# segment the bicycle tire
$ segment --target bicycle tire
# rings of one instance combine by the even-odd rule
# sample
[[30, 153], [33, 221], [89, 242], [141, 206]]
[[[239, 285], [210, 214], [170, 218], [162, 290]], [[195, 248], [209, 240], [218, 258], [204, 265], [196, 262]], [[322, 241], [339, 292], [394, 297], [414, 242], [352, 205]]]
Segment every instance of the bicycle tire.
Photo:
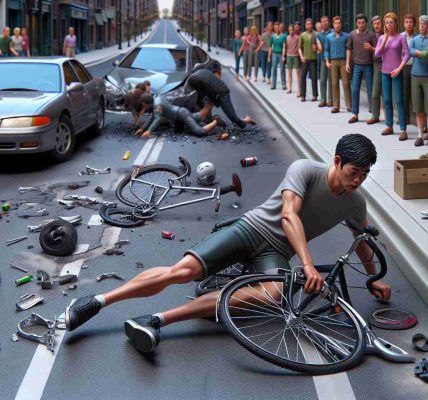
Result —
[[[221, 270], [217, 273], [213, 275], [208, 277], [197, 284], [195, 288], [195, 295], [198, 297], [211, 292], [220, 290], [227, 284], [237, 277], [242, 276], [242, 270], [246, 267], [239, 262]], [[224, 275], [236, 275], [234, 276], [218, 276], [219, 274]]]
[[[134, 207], [140, 204], [141, 202], [130, 190], [128, 185], [131, 180], [132, 173], [124, 178], [118, 185], [116, 189], [116, 195], [119, 200], [124, 204], [129, 206]], [[144, 175], [151, 173], [159, 172], [173, 175], [174, 177], [178, 177], [182, 175], [183, 171], [179, 168], [170, 165], [162, 164], [155, 164], [157, 165], [147, 166], [142, 168], [139, 172], [136, 177], [137, 179]], [[171, 176], [165, 175], [164, 179], [162, 179], [162, 182], [153, 182], [155, 183], [159, 183], [164, 185], [168, 185], [168, 177], [173, 177]], [[182, 185], [182, 181], [175, 181], [175, 185]]]
[[136, 218], [133, 214], [133, 210], [114, 206], [110, 206], [102, 205], [99, 210], [99, 214], [104, 221], [108, 224], [113, 226], [129, 228], [137, 227], [143, 225], [145, 222], [145, 220]]
[[[238, 343], [255, 355], [264, 360], [280, 367], [304, 373], [316, 375], [337, 373], [348, 369], [358, 364], [363, 356], [365, 345], [365, 337], [361, 325], [341, 298], [337, 298], [341, 308], [339, 315], [344, 311], [346, 315], [352, 323], [352, 327], [355, 331], [355, 336], [356, 340], [352, 352], [349, 357], [332, 364], [325, 365], [304, 363], [278, 356], [278, 349], [276, 354], [263, 348], [245, 335], [241, 330], [248, 329], [253, 329], [256, 325], [243, 326], [242, 328], [237, 327], [233, 319], [241, 318], [248, 321], [249, 317], [244, 316], [236, 317], [231, 317], [230, 311], [228, 305], [231, 298], [234, 294], [235, 296], [232, 300], [236, 301], [236, 292], [244, 287], [249, 286], [251, 290], [256, 290], [251, 286], [259, 283], [263, 283], [273, 282], [284, 283], [284, 277], [279, 275], [250, 275], [231, 284], [224, 292], [221, 299], [218, 311], [220, 319], [227, 330]], [[269, 318], [274, 315], [273, 320], [282, 318], [285, 323], [287, 323], [286, 328], [282, 328], [284, 332], [279, 344], [279, 349], [283, 340], [284, 342], [284, 347], [290, 346], [290, 353], [292, 349], [290, 341], [285, 338], [286, 330], [292, 331], [286, 333], [289, 337], [292, 333], [300, 346], [299, 338], [300, 330], [297, 336], [292, 332], [297, 326], [292, 327], [293, 320], [289, 321], [284, 308], [276, 303], [271, 304], [266, 303], [270, 308], [273, 304], [281, 310], [282, 314], [268, 314], [268, 317], [262, 315], [267, 312], [259, 311], [262, 316], [255, 317], [259, 326], [264, 324], [263, 329], [268, 331], [257, 336], [261, 336], [274, 333], [277, 331], [270, 331], [265, 322], [260, 323], [260, 319]], [[261, 285], [264, 290], [260, 292], [271, 303], [272, 296], [267, 297], [266, 289]], [[270, 338], [271, 343], [268, 341], [262, 345], [274, 346], [275, 342]], [[347, 321], [342, 322], [336, 319], [336, 325], [340, 322], [346, 327]], [[234, 308], [239, 308], [241, 313], [246, 312], [244, 307], [236, 307]], [[301, 347], [302, 356], [307, 357]], [[299, 354], [298, 347], [296, 347], [297, 358]], [[311, 340], [308, 334], [306, 334], [310, 341], [306, 340], [309, 344]], [[312, 332], [304, 327], [305, 332]], [[314, 338], [320, 338], [322, 333]], [[328, 313], [329, 317], [334, 316]], [[307, 325], [304, 321], [302, 324]], [[281, 303], [283, 302], [281, 295]], [[322, 325], [319, 321], [318, 325]], [[296, 328], [300, 328], [299, 324]], [[305, 338], [303, 334], [301, 338]]]
[[69, 222], [59, 219], [55, 219], [42, 227], [39, 237], [39, 242], [45, 253], [54, 256], [66, 256], [71, 255], [76, 247], [78, 239], [78, 235], [75, 227]]

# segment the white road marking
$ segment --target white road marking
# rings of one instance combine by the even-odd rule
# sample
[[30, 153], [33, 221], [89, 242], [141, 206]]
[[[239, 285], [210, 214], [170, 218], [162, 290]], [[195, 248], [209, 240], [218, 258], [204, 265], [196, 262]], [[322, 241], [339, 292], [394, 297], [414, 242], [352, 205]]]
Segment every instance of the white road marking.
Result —
[[[152, 164], [156, 163], [158, 157], [161, 149], [164, 143], [163, 139], [157, 137], [153, 137], [148, 140], [135, 160], [133, 164], [134, 166], [138, 166], [149, 165], [148, 163], [149, 159]], [[153, 151], [153, 157], [151, 154]]]
[[144, 162], [144, 166], [152, 165], [156, 164], [163, 146], [164, 144], [164, 140], [162, 139], [158, 139], [154, 144], [152, 147], [150, 152]]
[[73, 251], [73, 255], [76, 255], [81, 254], [87, 251], [88, 251], [90, 244], [78, 244], [74, 252]]
[[100, 225], [104, 222], [103, 221], [99, 214], [95, 214], [93, 215], [92, 215], [88, 222], [87, 226], [93, 226]]
[[166, 25], [168, 24], [164, 23], [164, 42], [166, 45], [167, 41], [167, 34]]
[[317, 394], [319, 400], [356, 400], [356, 398], [346, 372], [336, 374], [320, 376], [314, 376], [313, 378]]

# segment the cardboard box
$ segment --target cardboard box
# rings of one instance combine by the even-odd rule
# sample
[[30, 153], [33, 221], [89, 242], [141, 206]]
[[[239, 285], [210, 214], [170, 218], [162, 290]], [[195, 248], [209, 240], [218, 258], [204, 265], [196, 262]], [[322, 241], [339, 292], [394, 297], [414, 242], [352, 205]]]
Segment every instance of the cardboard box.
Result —
[[394, 163], [394, 189], [397, 194], [404, 199], [417, 199], [428, 198], [428, 160], [396, 160]]

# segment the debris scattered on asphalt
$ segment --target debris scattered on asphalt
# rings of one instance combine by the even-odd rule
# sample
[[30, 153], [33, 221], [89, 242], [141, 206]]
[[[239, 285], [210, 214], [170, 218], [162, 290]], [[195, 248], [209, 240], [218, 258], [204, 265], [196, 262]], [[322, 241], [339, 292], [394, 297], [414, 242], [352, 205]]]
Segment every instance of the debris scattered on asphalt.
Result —
[[25, 276], [20, 278], [16, 280], [15, 281], [16, 286], [18, 286], [22, 285], [31, 281], [33, 277], [32, 275], [27, 275]]
[[45, 253], [52, 256], [67, 256], [72, 254], [77, 246], [78, 236], [76, 229], [71, 223], [61, 220], [54, 220], [42, 227], [39, 237], [39, 243]]
[[63, 291], [62, 293], [64, 296], [68, 296], [69, 295], [65, 292], [67, 291]]
[[86, 269], [89, 267], [87, 266], [89, 265], [85, 264], [81, 266], [81, 269]]
[[79, 172], [79, 174], [80, 176], [85, 175], [91, 175], [106, 174], [110, 174], [111, 170], [111, 167], [107, 167], [102, 169], [98, 169], [90, 166], [86, 166], [85, 169], [85, 170]]
[[12, 245], [27, 239], [27, 236], [24, 236], [20, 237], [8, 240], [7, 241], [6, 243], [8, 247], [9, 246]]
[[53, 282], [50, 278], [49, 274], [46, 271], [42, 270], [37, 270], [36, 275], [37, 279], [39, 284], [41, 284], [42, 289], [46, 290], [54, 288], [53, 287]]
[[241, 208], [239, 207], [241, 206], [237, 203], [233, 203], [232, 206], [232, 208], [237, 209]]
[[185, 242], [185, 239], [181, 239], [179, 240], [181, 243]]
[[415, 375], [426, 382], [428, 382], [428, 359], [424, 358], [422, 358], [422, 360], [415, 364], [414, 371]]
[[171, 240], [175, 239], [175, 235], [172, 233], [168, 231], [161, 231], [161, 234], [164, 239], [168, 239]]
[[240, 162], [242, 167], [245, 167], [252, 166], [256, 165], [258, 161], [257, 157], [249, 157], [247, 158], [242, 158]]
[[144, 266], [143, 262], [139, 261], [137, 262], [136, 263], [136, 267], [139, 268], [145, 268], [145, 264]]
[[128, 160], [130, 157], [131, 153], [129, 150], [125, 152], [122, 158], [124, 160]]
[[124, 280], [124, 278], [117, 273], [115, 272], [109, 272], [111, 273], [106, 273], [100, 274], [100, 275], [96, 277], [96, 281], [100, 282], [101, 281], [105, 279], [112, 278], [120, 280]]
[[47, 187], [50, 189], [65, 189], [76, 190], [82, 187], [88, 186], [91, 182], [92, 181], [86, 180], [85, 181], [67, 182], [61, 182], [52, 184]]
[[20, 341], [19, 340], [19, 338], [17, 334], [15, 333], [14, 332], [11, 336], [11, 341], [14, 342]]
[[42, 227], [53, 221], [58, 219], [61, 220], [68, 222], [75, 226], [81, 223], [82, 222], [82, 218], [80, 214], [78, 214], [74, 216], [62, 217], [58, 217], [51, 219], [46, 220], [41, 223], [42, 224], [32, 226], [28, 225], [29, 232], [33, 233], [41, 231]]
[[34, 246], [33, 245], [29, 245], [28, 244], [27, 249], [29, 249], [29, 250], [34, 248]]
[[125, 245], [129, 244], [131, 242], [128, 240], [120, 240], [116, 242], [112, 248], [109, 248], [104, 251], [104, 254], [109, 256], [116, 255], [120, 255], [124, 254], [124, 251], [122, 250], [122, 246]]
[[11, 206], [12, 205], [8, 202], [7, 202], [3, 204], [2, 207], [2, 211], [7, 212], [10, 210]]
[[64, 315], [57, 318], [55, 318], [55, 323], [56, 329], [63, 330], [65, 330], [66, 329], [65, 316], [64, 314], [61, 315]]
[[77, 284], [72, 284], [74, 285], [69, 285], [68, 288], [70, 290], [75, 290], [77, 288]]
[[59, 204], [64, 205], [66, 209], [71, 209], [77, 206], [100, 205], [104, 205], [108, 207], [117, 205], [117, 203], [108, 201], [99, 200], [95, 198], [87, 196], [71, 195], [67, 195], [62, 199], [57, 200]]
[[228, 139], [229, 138], [229, 134], [227, 133], [222, 133], [218, 136], [218, 140], [222, 140], [223, 141]]
[[21, 205], [18, 209], [17, 214], [18, 217], [22, 218], [37, 217], [49, 215], [49, 211], [40, 204], [36, 203], [26, 203]]
[[95, 192], [99, 194], [103, 193], [104, 190], [103, 189], [101, 186], [97, 186], [95, 189]]
[[120, 246], [130, 244], [130, 241], [128, 240], [120, 240], [116, 242], [115, 245], [116, 246]]
[[23, 193], [30, 191], [35, 191], [38, 189], [34, 187], [19, 187], [18, 190], [18, 192]]
[[190, 296], [186, 296], [187, 299], [192, 300], [192, 301], [196, 299], [195, 297]]
[[[55, 342], [55, 322], [47, 319], [36, 313], [32, 313], [30, 317], [22, 320], [17, 324], [17, 334], [22, 337], [42, 344], [45, 344], [50, 351], [54, 352]], [[36, 325], [42, 325], [48, 328], [44, 333], [40, 335], [24, 330], [24, 328], [30, 328]]]
[[416, 333], [418, 334], [413, 335], [412, 340], [413, 347], [418, 350], [424, 352], [428, 352], [428, 339], [425, 335], [421, 333]]
[[11, 266], [9, 267], [20, 271], [25, 273], [29, 273], [27, 272], [29, 271], [21, 267], [17, 266], [14, 264], [10, 263], [9, 265]]
[[199, 215], [197, 218], [198, 221], [201, 221], [202, 219], [201, 215], [200, 217]]
[[33, 307], [45, 301], [44, 297], [38, 294], [26, 294], [20, 297], [18, 302], [16, 302], [16, 307], [18, 311], [24, 311]]
[[63, 275], [59, 277], [59, 284], [62, 285], [66, 284], [71, 283], [77, 282], [78, 278], [78, 276], [74, 274], [66, 274], [68, 275]]

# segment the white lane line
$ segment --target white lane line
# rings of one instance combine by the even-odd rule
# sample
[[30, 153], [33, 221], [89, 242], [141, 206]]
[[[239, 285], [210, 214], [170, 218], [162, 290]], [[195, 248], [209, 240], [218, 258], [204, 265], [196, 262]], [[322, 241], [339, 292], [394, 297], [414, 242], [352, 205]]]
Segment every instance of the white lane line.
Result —
[[165, 22], [164, 24], [164, 42], [166, 45], [167, 41], [167, 32], [166, 28], [167, 24]]
[[150, 152], [144, 162], [144, 166], [152, 165], [156, 164], [163, 146], [164, 144], [164, 140], [159, 138], [153, 146]]
[[[149, 165], [148, 161], [153, 164], [156, 162], [161, 150], [164, 143], [164, 140], [157, 137], [153, 137], [148, 140], [135, 160], [133, 164], [134, 166], [138, 166]], [[151, 154], [153, 151], [153, 157]]]
[[88, 222], [87, 226], [93, 226], [100, 225], [104, 222], [103, 221], [99, 214], [95, 214], [93, 215], [92, 215]]
[[90, 245], [91, 244], [78, 244], [74, 252], [73, 251], [73, 255], [76, 255], [81, 254], [85, 252], [89, 249]]
[[314, 376], [313, 378], [317, 394], [319, 400], [356, 400], [356, 398], [346, 372], [336, 374], [320, 376]]

